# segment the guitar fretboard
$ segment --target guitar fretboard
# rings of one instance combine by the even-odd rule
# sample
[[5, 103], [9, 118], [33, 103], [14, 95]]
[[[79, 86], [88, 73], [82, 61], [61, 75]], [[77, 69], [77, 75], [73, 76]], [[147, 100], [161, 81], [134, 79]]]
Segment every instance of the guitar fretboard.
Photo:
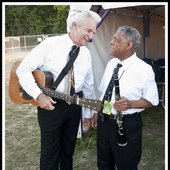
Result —
[[72, 96], [62, 93], [56, 91], [48, 88], [41, 88], [44, 93], [45, 94], [51, 97], [66, 101], [66, 102], [74, 104], [76, 104], [76, 96]]
[[90, 99], [80, 98], [76, 95], [72, 96], [62, 93], [55, 91], [55, 90], [43, 87], [40, 87], [44, 94], [45, 94], [51, 97], [61, 99], [59, 100], [63, 100], [65, 101], [69, 104], [75, 104], [80, 106], [85, 107], [98, 112], [99, 111], [100, 111], [102, 103], [100, 102], [102, 101]]

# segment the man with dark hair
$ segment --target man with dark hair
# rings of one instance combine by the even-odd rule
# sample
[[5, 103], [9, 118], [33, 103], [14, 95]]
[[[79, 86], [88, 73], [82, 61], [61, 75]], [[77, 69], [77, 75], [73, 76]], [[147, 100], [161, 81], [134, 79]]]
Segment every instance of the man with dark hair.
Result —
[[[137, 166], [140, 160], [142, 152], [142, 129], [143, 121], [142, 123], [141, 113], [145, 108], [149, 108], [158, 105], [159, 102], [158, 95], [157, 85], [155, 81], [155, 75], [151, 66], [139, 58], [137, 56], [136, 52], [140, 44], [141, 36], [137, 29], [129, 26], [120, 26], [114, 35], [111, 41], [111, 55], [115, 57], [109, 61], [106, 67], [102, 80], [100, 84], [99, 89], [102, 93], [101, 99], [103, 102], [103, 109], [100, 113], [95, 113], [92, 119], [92, 127], [97, 127], [97, 162], [99, 170], [115, 170], [115, 166], [119, 170], [138, 170]], [[121, 66], [118, 70], [117, 65]], [[112, 83], [112, 89], [110, 88]], [[110, 98], [107, 97], [110, 95]]]

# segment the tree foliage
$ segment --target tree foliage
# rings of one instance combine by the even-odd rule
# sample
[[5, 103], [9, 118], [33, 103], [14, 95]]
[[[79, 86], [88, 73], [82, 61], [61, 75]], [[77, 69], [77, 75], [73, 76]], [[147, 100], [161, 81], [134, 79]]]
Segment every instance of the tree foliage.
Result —
[[66, 21], [68, 14], [69, 10], [69, 6], [67, 5], [60, 5], [56, 6], [52, 5], [9, 5], [5, 6], [5, 36], [15, 36], [32, 35], [45, 34], [49, 34], [66, 33]]

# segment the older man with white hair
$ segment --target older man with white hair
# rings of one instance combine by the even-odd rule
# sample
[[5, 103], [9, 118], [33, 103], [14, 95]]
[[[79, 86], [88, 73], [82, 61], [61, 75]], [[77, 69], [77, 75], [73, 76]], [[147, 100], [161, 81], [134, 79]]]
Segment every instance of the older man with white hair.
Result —
[[[72, 82], [74, 82], [74, 86], [75, 94], [80, 95], [78, 97], [93, 98], [93, 75], [91, 55], [86, 45], [93, 37], [96, 32], [97, 23], [101, 20], [100, 16], [96, 13], [87, 9], [86, 11], [77, 11], [68, 17], [67, 22], [68, 34], [57, 36], [47, 38], [32, 50], [22, 61], [17, 70], [17, 74], [19, 78], [19, 81], [24, 90], [38, 102], [39, 106], [37, 109], [38, 113], [38, 119], [41, 135], [41, 148], [40, 169], [43, 170], [73, 170], [73, 157], [79, 124], [82, 108], [75, 104], [69, 104], [65, 101], [50, 97], [43, 93], [36, 83], [32, 73], [37, 68], [43, 71], [50, 71], [53, 75], [54, 81], [56, 80], [67, 62], [69, 51], [78, 55], [73, 64], [72, 70]], [[65, 93], [66, 91], [68, 75], [67, 74], [55, 89], [57, 92]], [[83, 117], [90, 118], [91, 111], [87, 109], [86, 115]], [[76, 47], [72, 52], [71, 50], [73, 46]]]

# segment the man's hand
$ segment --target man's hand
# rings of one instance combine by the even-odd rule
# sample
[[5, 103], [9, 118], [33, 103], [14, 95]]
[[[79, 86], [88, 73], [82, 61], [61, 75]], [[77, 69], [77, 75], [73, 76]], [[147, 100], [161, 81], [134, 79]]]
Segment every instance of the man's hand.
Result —
[[91, 127], [91, 118], [84, 118], [83, 123], [83, 132], [86, 133]]
[[97, 126], [98, 113], [94, 113], [92, 118], [91, 121], [91, 127], [96, 128]]
[[48, 110], [53, 110], [55, 107], [52, 105], [57, 103], [50, 97], [42, 93], [37, 97], [37, 100], [36, 100], [41, 108]]
[[123, 97], [121, 97], [120, 100], [116, 101], [113, 105], [114, 109], [117, 111], [124, 111], [128, 109], [130, 104], [127, 98]]

